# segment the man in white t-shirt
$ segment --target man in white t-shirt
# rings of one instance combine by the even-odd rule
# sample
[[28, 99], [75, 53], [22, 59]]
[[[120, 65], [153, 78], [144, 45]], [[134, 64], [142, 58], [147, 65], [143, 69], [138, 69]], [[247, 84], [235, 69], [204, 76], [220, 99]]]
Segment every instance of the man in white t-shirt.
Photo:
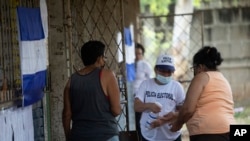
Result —
[[136, 71], [135, 75], [135, 79], [133, 83], [133, 89], [134, 93], [136, 93], [141, 83], [141, 82], [145, 80], [153, 77], [153, 70], [149, 63], [148, 62], [144, 57], [145, 49], [141, 44], [137, 43], [136, 42], [135, 51], [135, 57], [136, 55], [135, 62], [135, 67]]
[[[134, 108], [136, 112], [143, 112], [140, 120], [140, 124], [142, 136], [142, 141], [181, 141], [181, 131], [173, 132], [170, 131], [170, 126], [168, 123], [176, 118], [178, 114], [178, 110], [182, 104], [185, 98], [184, 90], [182, 86], [179, 82], [172, 79], [172, 76], [175, 70], [174, 61], [172, 57], [168, 55], [160, 55], [157, 59], [156, 66], [155, 64], [154, 70], [156, 74], [155, 78], [144, 80], [141, 84], [136, 94], [135, 99]], [[157, 113], [159, 117], [151, 123], [151, 129], [146, 128], [150, 112]], [[162, 104], [161, 108], [156, 102]]]
[[[139, 43], [136, 43], [135, 48], [135, 54], [136, 58], [135, 59], [135, 71], [136, 69], [135, 76], [135, 80], [133, 82], [133, 93], [136, 94], [140, 85], [144, 80], [149, 79], [153, 77], [153, 70], [149, 63], [147, 61], [144, 57], [145, 49], [143, 45]], [[140, 141], [142, 137], [141, 136], [140, 126], [139, 122], [141, 117], [141, 112], [135, 112], [136, 128], [136, 129], [138, 133], [139, 139]]]

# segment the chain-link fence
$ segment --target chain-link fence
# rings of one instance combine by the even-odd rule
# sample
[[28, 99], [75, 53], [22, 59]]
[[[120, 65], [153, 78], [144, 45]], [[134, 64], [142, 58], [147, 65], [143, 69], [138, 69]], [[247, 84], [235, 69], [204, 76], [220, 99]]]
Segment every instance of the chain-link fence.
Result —
[[[157, 56], [161, 54], [168, 54], [174, 56], [176, 70], [174, 73], [174, 79], [178, 80], [183, 86], [186, 92], [188, 87], [193, 76], [193, 72], [191, 71], [190, 67], [192, 67], [192, 58], [194, 54], [199, 49], [203, 46], [203, 12], [194, 12], [196, 13], [188, 14], [167, 15], [161, 16], [140, 16], [138, 21], [140, 26], [138, 30], [139, 32], [140, 42], [145, 46], [145, 51], [144, 58], [146, 58], [153, 68], [155, 65]], [[187, 140], [188, 133], [185, 127], [182, 136], [182, 140]]]
[[154, 68], [157, 56], [161, 54], [168, 54], [174, 56], [176, 70], [174, 74], [174, 78], [179, 81], [184, 85], [186, 89], [194, 73], [189, 69], [192, 65], [192, 58], [195, 52], [202, 47], [203, 43], [203, 17], [202, 13], [193, 13], [191, 14], [165, 15], [163, 16], [140, 16], [139, 21], [140, 29], [138, 30], [140, 35], [140, 41], [145, 47], [145, 57]]
[[[103, 41], [107, 45], [106, 53], [108, 61], [105, 67], [109, 68], [115, 71], [120, 81], [121, 95], [122, 100], [126, 101], [127, 99], [126, 84], [124, 80], [126, 73], [124, 73], [124, 63], [118, 62], [117, 54], [125, 55], [122, 40], [117, 40], [118, 34], [119, 32], [123, 34], [122, 1], [118, 0], [114, 1], [91, 1], [71, 1], [71, 22], [72, 24], [68, 31], [70, 33], [72, 32], [69, 37], [72, 41], [72, 46], [68, 45], [69, 63], [69, 70], [72, 68], [79, 69], [83, 67], [80, 58], [80, 48], [83, 43], [89, 40], [96, 39]], [[179, 80], [184, 86], [186, 89], [188, 85], [193, 75], [189, 68], [191, 67], [192, 56], [198, 49], [202, 47], [203, 41], [203, 32], [202, 13], [195, 13], [193, 14], [185, 14], [162, 16], [140, 16], [139, 18], [140, 36], [141, 42], [146, 48], [145, 58], [148, 59], [153, 68], [155, 64], [156, 58], [160, 53], [168, 53], [174, 56], [175, 60], [176, 68], [174, 75], [175, 79]], [[126, 104], [123, 104], [123, 113], [117, 118], [119, 123], [119, 129], [122, 131], [129, 129], [128, 109]]]
[[[124, 29], [123, 20], [123, 13], [122, 0], [116, 0], [96, 1], [80, 0], [71, 1], [71, 16], [68, 22], [70, 26], [67, 31], [69, 36], [68, 38], [73, 44], [69, 43], [68, 50], [69, 70], [71, 71], [75, 71], [83, 67], [80, 57], [80, 48], [83, 44], [89, 40], [99, 40], [103, 42], [106, 46], [105, 54], [107, 58], [106, 62], [105, 67], [111, 69], [116, 73], [120, 88], [121, 98], [122, 111], [121, 115], [117, 117], [119, 130], [122, 131], [126, 131], [128, 128], [128, 119], [126, 118], [128, 113], [127, 104], [127, 97], [124, 68], [125, 67], [123, 62], [119, 62], [118, 57], [124, 58], [124, 44], [122, 38], [117, 38], [123, 36], [123, 27]], [[74, 70], [69, 69], [74, 68]]]

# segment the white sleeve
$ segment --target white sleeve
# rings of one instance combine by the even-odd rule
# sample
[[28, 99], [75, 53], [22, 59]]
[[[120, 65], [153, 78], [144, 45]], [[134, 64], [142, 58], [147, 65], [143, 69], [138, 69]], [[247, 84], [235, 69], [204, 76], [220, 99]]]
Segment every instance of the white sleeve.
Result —
[[145, 92], [147, 87], [146, 86], [146, 81], [147, 80], [143, 81], [140, 85], [138, 90], [135, 96], [135, 98], [139, 98], [142, 102], [146, 102], [144, 100], [145, 96]]
[[152, 78], [153, 76], [153, 70], [149, 63], [147, 62], [145, 62], [144, 66], [145, 64], [145, 71], [147, 78]]

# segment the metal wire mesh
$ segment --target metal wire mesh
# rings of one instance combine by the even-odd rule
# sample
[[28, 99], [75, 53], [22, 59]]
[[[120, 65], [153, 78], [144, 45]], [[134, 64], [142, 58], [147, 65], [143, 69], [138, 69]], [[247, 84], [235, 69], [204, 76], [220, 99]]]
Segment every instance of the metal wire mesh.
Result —
[[145, 53], [145, 57], [154, 68], [157, 56], [161, 54], [169, 54], [174, 57], [176, 70], [174, 74], [174, 78], [179, 81], [184, 85], [184, 88], [187, 88], [188, 85], [192, 77], [193, 73], [189, 68], [192, 66], [192, 57], [197, 50], [202, 47], [203, 41], [203, 32], [202, 13], [196, 13], [192, 14], [182, 14], [174, 15], [152, 16], [140, 16], [139, 21], [140, 29], [138, 30], [140, 33], [140, 38], [141, 42], [145, 47], [146, 52]]
[[[21, 66], [19, 43], [18, 38], [18, 32], [17, 25], [18, 21], [16, 11], [17, 6], [30, 7], [39, 7], [39, 1], [33, 0], [1, 0], [0, 3], [0, 105], [1, 111], [11, 107], [21, 106], [22, 102], [22, 91], [21, 89], [22, 85]], [[36, 139], [43, 136], [44, 125], [38, 126], [38, 120], [43, 120], [43, 111], [39, 117], [34, 116], [34, 139]], [[34, 111], [42, 109], [42, 106], [37, 108], [37, 105], [34, 109]], [[16, 122], [12, 118], [11, 122]], [[35, 111], [33, 115], [37, 115]]]
[[1, 0], [0, 3], [0, 69], [1, 73], [0, 92], [0, 104], [2, 104], [1, 108], [6, 108], [15, 104], [14, 102], [21, 97], [21, 76], [19, 47], [18, 40], [17, 23], [16, 7], [18, 6], [35, 7], [39, 7], [39, 2], [32, 0], [23, 1], [15, 0], [10, 1], [8, 0]]
[[89, 40], [99, 40], [103, 42], [106, 46], [105, 54], [107, 57], [107, 61], [105, 67], [111, 69], [117, 74], [117, 78], [119, 83], [121, 96], [122, 114], [117, 117], [118, 125], [120, 131], [128, 130], [127, 112], [127, 96], [125, 78], [124, 67], [125, 69], [124, 63], [118, 61], [117, 55], [121, 54], [124, 60], [124, 47], [122, 39], [118, 39], [118, 34], [122, 35], [123, 31], [123, 13], [122, 0], [95, 0], [91, 1], [85, 0], [75, 0], [71, 2], [71, 12], [72, 26], [71, 30], [72, 36], [72, 48], [69, 52], [70, 64], [71, 62], [74, 69], [77, 70], [84, 67], [81, 61], [80, 56], [80, 49], [83, 44]]
[[239, 7], [243, 7], [250, 6], [250, 4], [249, 0], [208, 0], [210, 1], [206, 0], [201, 0], [200, 5], [201, 3], [200, 8], [203, 9], [211, 9], [226, 8]]

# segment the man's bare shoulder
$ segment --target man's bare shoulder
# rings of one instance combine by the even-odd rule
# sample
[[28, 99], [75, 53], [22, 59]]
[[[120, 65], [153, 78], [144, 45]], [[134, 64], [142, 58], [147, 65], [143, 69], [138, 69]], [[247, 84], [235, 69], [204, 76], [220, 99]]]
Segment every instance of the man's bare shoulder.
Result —
[[113, 75], [114, 77], [114, 72], [112, 70], [108, 69], [102, 69], [102, 73], [108, 75]]

